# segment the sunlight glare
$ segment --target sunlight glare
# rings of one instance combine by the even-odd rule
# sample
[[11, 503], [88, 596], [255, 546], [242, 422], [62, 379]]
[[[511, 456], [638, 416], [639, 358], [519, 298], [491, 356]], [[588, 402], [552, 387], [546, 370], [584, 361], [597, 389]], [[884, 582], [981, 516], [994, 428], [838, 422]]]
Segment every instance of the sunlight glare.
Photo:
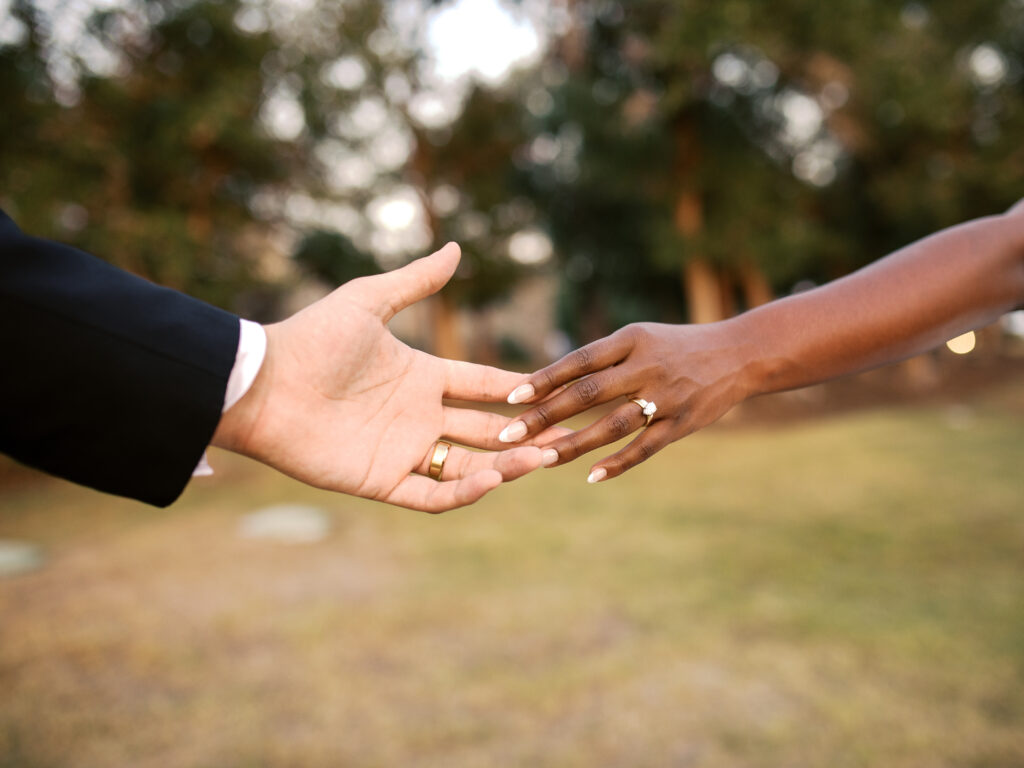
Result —
[[946, 346], [953, 352], [960, 355], [964, 355], [969, 353], [975, 349], [976, 343], [976, 336], [973, 331], [969, 331], [946, 342]]

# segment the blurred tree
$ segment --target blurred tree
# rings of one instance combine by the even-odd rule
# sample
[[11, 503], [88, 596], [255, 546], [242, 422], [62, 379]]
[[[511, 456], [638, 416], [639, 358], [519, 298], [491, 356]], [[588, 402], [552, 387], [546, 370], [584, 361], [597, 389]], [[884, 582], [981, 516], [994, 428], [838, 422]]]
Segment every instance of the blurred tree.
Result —
[[[555, 139], [558, 154], [567, 147], [559, 132], [571, 131], [577, 172], [555, 162], [535, 162], [540, 197], [554, 214], [550, 226], [567, 275], [584, 274], [575, 289], [610, 305], [640, 306], [643, 296], [658, 299], [645, 316], [665, 316], [658, 293], [633, 273], [661, 278], [681, 266], [691, 320], [708, 321], [763, 301], [798, 278], [830, 279], [945, 225], [1002, 209], [1021, 196], [1024, 168], [1022, 79], [1024, 51], [1024, 6], [1014, 0], [890, 4], [861, 0], [823, 4], [800, 0], [769, 4], [732, 0], [710, 5], [694, 2], [574, 0], [570, 27], [548, 68], [564, 65], [569, 78], [551, 89], [555, 108], [538, 129]], [[607, 235], [610, 221], [631, 222]], [[628, 242], [613, 239], [632, 229]]]
[[330, 285], [338, 285], [357, 278], [378, 273], [380, 270], [372, 256], [357, 248], [348, 237], [336, 232], [321, 230], [315, 230], [304, 237], [294, 253], [294, 257], [303, 264], [316, 276]]
[[[461, 83], [439, 83], [432, 77], [426, 54], [395, 25], [387, 4], [370, 0], [340, 5], [324, 0], [313, 11], [317, 30], [294, 36], [297, 50], [282, 57], [291, 64], [278, 75], [304, 114], [305, 136], [317, 161], [308, 177], [301, 179], [305, 223], [313, 229], [335, 229], [343, 233], [351, 247], [374, 255], [380, 267], [391, 268], [448, 240], [458, 240], [464, 252], [459, 272], [434, 302], [433, 351], [447, 357], [467, 356], [456, 323], [457, 307], [477, 309], [507, 295], [527, 269], [510, 257], [509, 238], [530, 226], [536, 217], [532, 204], [518, 194], [522, 173], [515, 165], [516, 152], [527, 136], [517, 79], [490, 88], [472, 82], [460, 98]], [[439, 3], [419, 3], [416, 19], [422, 23], [428, 7]], [[335, 259], [346, 260], [349, 248], [337, 248]], [[305, 247], [298, 252], [299, 261], [309, 260]]]
[[[511, 257], [510, 241], [513, 236], [535, 225], [536, 213], [533, 203], [522, 194], [526, 189], [524, 172], [516, 166], [515, 159], [528, 139], [518, 83], [514, 81], [500, 88], [472, 87], [459, 116], [442, 136], [422, 127], [416, 131], [416, 147], [405, 178], [421, 192], [429, 229], [438, 243], [450, 240], [460, 242], [464, 258], [452, 282], [439, 296], [435, 339], [439, 355], [456, 358], [467, 356], [453, 324], [457, 306], [479, 309], [507, 295], [528, 268]], [[493, 363], [501, 355], [495, 349], [475, 349], [476, 356]], [[487, 335], [493, 344], [497, 338]]]
[[[240, 286], [271, 277], [260, 246], [281, 230], [299, 237], [298, 259], [325, 276], [393, 267], [447, 239], [459, 240], [467, 256], [437, 307], [437, 351], [462, 356], [453, 322], [455, 306], [479, 307], [504, 295], [545, 256], [534, 231], [543, 217], [563, 275], [561, 315], [574, 336], [588, 339], [637, 318], [712, 319], [764, 300], [800, 278], [829, 279], [942, 226], [1004, 208], [1020, 196], [1024, 162], [1024, 6], [1017, 0], [905, 2], [781, 0], [777, 3], [574, 0], [547, 62], [496, 87], [439, 85], [414, 34], [435, 2], [232, 0], [125, 0], [91, 16], [72, 39], [57, 32], [50, 3], [14, 0], [0, 30], [0, 200], [29, 231], [72, 242], [157, 280], [226, 305]], [[64, 32], [88, 4], [61, 5]]]
[[[59, 20], [45, 2], [15, 0], [0, 43], [0, 123], [5, 139], [0, 146], [0, 200], [30, 232], [68, 241], [152, 279], [228, 305], [239, 288], [279, 276], [263, 262], [268, 242], [282, 230], [296, 243], [296, 260], [330, 281], [395, 266], [449, 238], [460, 240], [466, 252], [462, 267], [440, 303], [438, 348], [460, 357], [453, 321], [455, 306], [479, 307], [508, 293], [525, 269], [509, 257], [508, 239], [533, 221], [533, 207], [519, 196], [513, 158], [526, 133], [515, 84], [494, 90], [472, 86], [463, 98], [451, 98], [458, 87], [432, 81], [423, 50], [395, 22], [397, 11], [382, 0], [321, 1], [299, 5], [279, 0], [130, 0], [90, 12], [87, 4]], [[432, 2], [419, 3], [419, 22]]]
[[0, 67], [15, 74], [5, 78], [5, 139], [0, 154], [0, 185], [4, 190], [4, 202], [30, 232], [70, 242], [147, 277], [225, 305], [238, 288], [257, 280], [259, 265], [240, 237], [252, 219], [248, 206], [261, 185], [277, 182], [287, 174], [292, 149], [264, 134], [257, 119], [263, 94], [259, 65], [272, 46], [268, 35], [245, 35], [233, 23], [239, 2], [131, 3], [91, 15], [72, 44], [57, 45], [54, 21], [31, 2], [20, 0], [11, 11], [25, 31], [21, 39], [0, 48]]

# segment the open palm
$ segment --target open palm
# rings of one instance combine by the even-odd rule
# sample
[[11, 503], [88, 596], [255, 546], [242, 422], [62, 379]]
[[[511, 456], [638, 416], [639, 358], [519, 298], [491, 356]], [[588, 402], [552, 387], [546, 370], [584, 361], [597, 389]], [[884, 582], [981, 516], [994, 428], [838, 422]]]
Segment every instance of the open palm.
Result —
[[445, 405], [442, 399], [500, 402], [522, 376], [494, 368], [441, 359], [410, 348], [391, 335], [386, 323], [401, 309], [439, 290], [452, 275], [459, 260], [459, 248], [453, 244], [392, 273], [353, 280], [285, 321], [266, 328], [268, 344], [264, 364], [250, 392], [226, 415], [234, 417], [218, 443], [260, 460], [311, 485], [429, 511], [440, 511], [473, 502], [495, 486], [541, 466], [541, 450], [531, 445], [498, 452], [475, 452], [454, 446], [449, 453], [440, 482], [425, 477], [435, 441], [443, 437], [472, 447], [490, 449], [501, 447], [494, 436], [506, 420], [495, 414]]

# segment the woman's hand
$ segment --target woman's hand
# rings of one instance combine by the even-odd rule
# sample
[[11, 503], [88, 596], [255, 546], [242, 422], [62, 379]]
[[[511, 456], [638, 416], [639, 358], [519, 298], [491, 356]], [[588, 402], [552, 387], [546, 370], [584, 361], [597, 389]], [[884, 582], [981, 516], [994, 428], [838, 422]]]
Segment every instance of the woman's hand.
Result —
[[563, 463], [619, 439], [647, 423], [641, 406], [627, 400], [632, 397], [657, 404], [650, 424], [626, 448], [592, 466], [590, 483], [616, 476], [649, 457], [669, 443], [715, 421], [737, 403], [750, 396], [807, 386], [909, 357], [974, 328], [983, 327], [1024, 303], [1024, 200], [1005, 215], [985, 217], [936, 233], [833, 283], [775, 301], [720, 323], [676, 326], [644, 323], [630, 326], [573, 353], [518, 384], [507, 400], [536, 405], [507, 425], [498, 439], [515, 443], [593, 406], [625, 397], [627, 401], [586, 429], [552, 440], [540, 436], [539, 443], [557, 451], [557, 461], [546, 455], [541, 459], [546, 466]]
[[755, 366], [754, 344], [745, 338], [741, 319], [702, 325], [675, 325], [644, 323], [627, 326], [609, 336], [581, 348], [536, 373], [517, 386], [509, 396], [509, 403], [536, 402], [535, 406], [512, 420], [498, 438], [503, 442], [520, 442], [596, 405], [626, 398], [615, 410], [585, 428], [554, 440], [543, 447], [557, 451], [558, 458], [547, 466], [563, 464], [601, 446], [610, 444], [645, 426], [647, 417], [632, 397], [656, 404], [657, 410], [639, 436], [620, 451], [593, 464], [587, 481], [593, 483], [617, 476], [650, 457], [669, 444], [713, 422], [752, 392], [751, 379]]

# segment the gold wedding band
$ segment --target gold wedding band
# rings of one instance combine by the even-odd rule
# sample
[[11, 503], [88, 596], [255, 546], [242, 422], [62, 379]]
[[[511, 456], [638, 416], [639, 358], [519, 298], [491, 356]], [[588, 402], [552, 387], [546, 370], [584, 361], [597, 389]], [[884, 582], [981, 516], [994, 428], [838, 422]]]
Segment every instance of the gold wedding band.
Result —
[[654, 415], [657, 410], [657, 406], [652, 401], [648, 401], [642, 398], [637, 397], [633, 398], [629, 398], [631, 402], [635, 403], [640, 407], [645, 418], [645, 427], [650, 425]]
[[451, 448], [451, 444], [442, 440], [438, 440], [435, 444], [430, 462], [428, 473], [429, 477], [435, 480], [440, 480], [447, 457]]

